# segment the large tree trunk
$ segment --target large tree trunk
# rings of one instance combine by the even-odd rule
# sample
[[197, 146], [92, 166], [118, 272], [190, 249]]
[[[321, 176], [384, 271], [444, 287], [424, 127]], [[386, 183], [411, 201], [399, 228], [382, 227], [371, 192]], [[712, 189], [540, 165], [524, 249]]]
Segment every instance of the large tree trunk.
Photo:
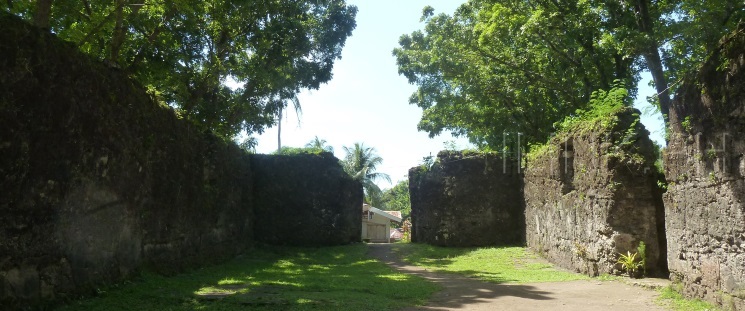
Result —
[[668, 89], [668, 83], [664, 73], [664, 69], [659, 52], [659, 44], [655, 38], [653, 22], [649, 10], [650, 0], [634, 0], [635, 15], [638, 29], [647, 39], [642, 44], [641, 52], [653, 78], [662, 115], [666, 127], [669, 122], [669, 114], [671, 101]]
[[658, 98], [660, 107], [659, 107], [664, 119], [665, 126], [667, 126], [669, 121], [669, 116], [671, 101], [668, 89], [668, 84], [664, 72], [660, 56], [655, 44], [654, 51], [651, 47], [649, 51], [644, 53], [643, 55], [653, 78], [654, 83]]
[[118, 63], [118, 60], [121, 48], [125, 39], [124, 19], [123, 0], [117, 0], [115, 10], [115, 25], [112, 36], [110, 46], [110, 53], [109, 60], [113, 63]]
[[44, 28], [49, 28], [50, 23], [51, 9], [53, 0], [37, 0], [36, 6], [36, 10], [34, 14], [34, 23], [37, 27]]
[[278, 119], [278, 146], [277, 153], [279, 154], [281, 150], [281, 128], [282, 116], [282, 112], [283, 108], [281, 108], [279, 112]]

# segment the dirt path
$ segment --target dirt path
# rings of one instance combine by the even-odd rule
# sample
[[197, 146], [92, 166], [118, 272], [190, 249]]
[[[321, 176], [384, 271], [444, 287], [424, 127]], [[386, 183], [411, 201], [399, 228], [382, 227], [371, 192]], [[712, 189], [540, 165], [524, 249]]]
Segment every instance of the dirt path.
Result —
[[620, 311], [637, 310], [667, 310], [654, 302], [657, 295], [655, 291], [614, 281], [578, 281], [547, 283], [513, 284], [496, 284], [481, 281], [454, 274], [431, 272], [419, 267], [409, 265], [401, 261], [392, 253], [390, 244], [369, 244], [369, 255], [403, 272], [418, 275], [441, 285], [444, 289], [434, 294], [425, 306], [409, 308], [404, 310], [536, 310], [607, 311], [616, 310]]

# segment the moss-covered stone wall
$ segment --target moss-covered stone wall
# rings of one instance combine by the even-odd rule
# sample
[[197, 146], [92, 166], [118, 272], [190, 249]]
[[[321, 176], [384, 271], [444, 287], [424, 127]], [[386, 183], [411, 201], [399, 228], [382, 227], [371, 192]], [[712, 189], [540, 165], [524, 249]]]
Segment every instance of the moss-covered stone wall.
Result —
[[412, 213], [412, 241], [445, 246], [470, 246], [515, 245], [523, 242], [524, 227], [521, 176], [517, 173], [516, 160], [505, 161], [496, 154], [484, 153], [440, 151], [432, 168], [416, 167], [409, 170], [409, 182]]
[[302, 245], [316, 246], [337, 245], [361, 241], [361, 218], [363, 199], [362, 186], [343, 171], [338, 159], [333, 154], [324, 152], [319, 154], [281, 155], [252, 155], [251, 160], [254, 175], [255, 199], [255, 235], [258, 242], [279, 245]]
[[620, 254], [636, 253], [638, 245], [643, 241], [646, 245], [646, 269], [648, 274], [665, 273], [664, 239], [659, 238], [664, 235], [661, 195], [656, 186], [657, 176], [654, 166], [655, 159], [653, 146], [648, 137], [648, 133], [639, 122], [639, 112], [620, 106], [609, 114], [602, 113], [599, 119], [581, 121], [550, 140], [546, 145], [536, 148], [529, 154], [524, 180], [526, 235], [527, 245], [552, 262], [563, 267], [594, 276], [604, 273], [622, 272], [616, 263]]
[[673, 103], [670, 116], [670, 138], [665, 157], [666, 175], [669, 183], [667, 192], [664, 197], [666, 216], [667, 236], [669, 248], [668, 259], [672, 278], [682, 282], [686, 296], [701, 298], [721, 304], [727, 309], [745, 310], [745, 31], [745, 25], [741, 25], [737, 33], [723, 39], [721, 47], [713, 53], [708, 61], [697, 74], [688, 77], [678, 90]]

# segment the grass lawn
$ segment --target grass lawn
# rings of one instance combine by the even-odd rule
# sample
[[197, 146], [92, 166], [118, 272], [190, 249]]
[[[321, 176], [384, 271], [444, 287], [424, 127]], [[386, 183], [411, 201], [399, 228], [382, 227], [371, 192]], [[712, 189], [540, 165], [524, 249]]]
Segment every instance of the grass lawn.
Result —
[[697, 299], [688, 299], [683, 297], [680, 293], [682, 284], [674, 284], [660, 290], [660, 295], [658, 299], [660, 304], [668, 306], [677, 311], [717, 311], [721, 309], [711, 303]]
[[413, 243], [400, 243], [393, 246], [394, 250], [408, 263], [427, 268], [434, 271], [458, 273], [486, 281], [498, 283], [506, 283], [551, 282], [590, 279], [587, 276], [553, 268], [553, 266], [542, 261], [535, 255], [529, 252], [523, 247], [458, 248], [449, 248]]
[[[196, 270], [173, 277], [165, 277], [147, 273], [132, 282], [102, 291], [99, 296], [71, 303], [59, 310], [332, 310], [393, 310], [424, 303], [440, 287], [419, 277], [399, 273], [387, 266], [366, 256], [367, 246], [362, 244], [323, 248], [303, 248], [273, 247], [259, 248], [242, 257], [224, 264]], [[586, 276], [555, 269], [521, 247], [461, 248], [446, 248], [419, 244], [404, 243], [393, 245], [395, 251], [408, 263], [424, 267], [434, 271], [458, 273], [491, 282], [504, 283], [550, 282], [589, 279]], [[672, 286], [662, 290], [659, 300], [661, 304], [683, 311], [704, 310], [718, 310], [711, 304], [697, 300], [684, 299]]]
[[399, 273], [387, 266], [366, 256], [367, 246], [362, 244], [323, 248], [280, 248], [276, 247], [255, 249], [243, 257], [221, 265], [209, 267], [172, 277], [166, 277], [148, 274], [133, 282], [102, 292], [100, 296], [72, 303], [60, 310], [287, 310], [391, 310], [423, 303], [440, 287], [418, 277]]

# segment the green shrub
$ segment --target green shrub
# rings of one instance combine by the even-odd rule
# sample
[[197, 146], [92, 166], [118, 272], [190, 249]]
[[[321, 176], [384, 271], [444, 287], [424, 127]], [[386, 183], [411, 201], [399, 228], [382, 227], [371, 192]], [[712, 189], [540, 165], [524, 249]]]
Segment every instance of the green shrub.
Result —
[[324, 150], [319, 148], [296, 147], [289, 147], [285, 146], [285, 147], [280, 148], [280, 150], [274, 152], [271, 154], [278, 155], [287, 155], [308, 154], [321, 154], [326, 152], [328, 152]]

